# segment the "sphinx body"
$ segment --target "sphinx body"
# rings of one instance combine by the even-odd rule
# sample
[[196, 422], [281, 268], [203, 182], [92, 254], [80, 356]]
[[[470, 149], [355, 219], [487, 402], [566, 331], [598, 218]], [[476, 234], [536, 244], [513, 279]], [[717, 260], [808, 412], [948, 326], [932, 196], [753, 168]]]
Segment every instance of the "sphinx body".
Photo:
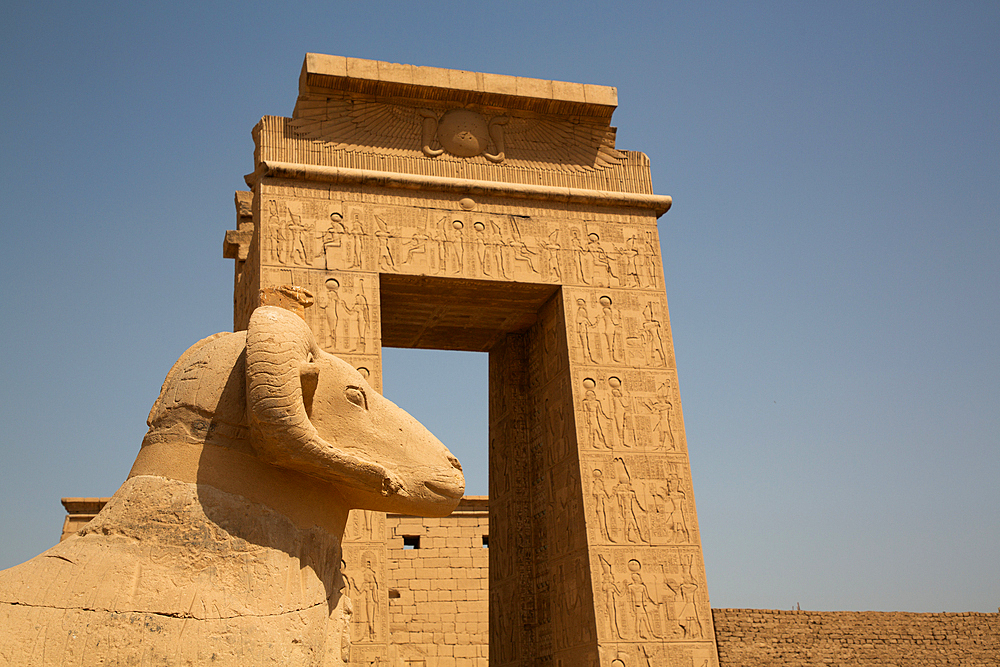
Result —
[[24, 564], [0, 573], [0, 665], [38, 666], [143, 665], [342, 665], [348, 661], [351, 605], [340, 573], [342, 537], [350, 508], [372, 509], [438, 516], [451, 512], [465, 487], [459, 464], [444, 446], [411, 417], [373, 390], [351, 365], [320, 350], [303, 320], [285, 310], [264, 306], [253, 313], [247, 332], [218, 334], [192, 346], [171, 369], [149, 417], [149, 429], [128, 479], [98, 516], [80, 532]]

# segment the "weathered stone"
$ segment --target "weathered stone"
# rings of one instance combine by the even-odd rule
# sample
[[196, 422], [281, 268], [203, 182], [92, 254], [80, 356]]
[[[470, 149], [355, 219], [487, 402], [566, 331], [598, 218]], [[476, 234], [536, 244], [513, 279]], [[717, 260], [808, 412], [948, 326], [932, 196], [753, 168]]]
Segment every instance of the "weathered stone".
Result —
[[[456, 459], [424, 427], [376, 392], [353, 366], [321, 350], [303, 319], [281, 308], [263, 306], [255, 310], [245, 332], [217, 334], [194, 345], [174, 364], [149, 415], [149, 429], [128, 479], [86, 527], [34, 559], [0, 573], [0, 662], [21, 666], [78, 666], [116, 664], [339, 665], [349, 661], [351, 605], [342, 571], [342, 540], [350, 509], [360, 508], [434, 515], [448, 514], [461, 498], [465, 483]], [[294, 287], [269, 291], [290, 298], [304, 295]]]

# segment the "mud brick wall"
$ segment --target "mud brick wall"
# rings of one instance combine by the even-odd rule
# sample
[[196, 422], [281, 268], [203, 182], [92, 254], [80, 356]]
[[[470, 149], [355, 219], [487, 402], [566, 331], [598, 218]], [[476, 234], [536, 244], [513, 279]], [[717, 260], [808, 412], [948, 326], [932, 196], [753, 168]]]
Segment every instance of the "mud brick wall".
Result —
[[1000, 664], [1000, 614], [982, 613], [830, 612], [792, 611], [740, 609], [713, 609], [721, 667], [781, 667], [843, 665], [862, 667], [919, 667], [945, 665], [968, 667], [995, 667]]
[[485, 499], [466, 497], [453, 515], [440, 520], [387, 514], [390, 652], [399, 664], [408, 667], [487, 667], [489, 654], [488, 601], [488, 549], [484, 545], [484, 536], [488, 536], [488, 518]]

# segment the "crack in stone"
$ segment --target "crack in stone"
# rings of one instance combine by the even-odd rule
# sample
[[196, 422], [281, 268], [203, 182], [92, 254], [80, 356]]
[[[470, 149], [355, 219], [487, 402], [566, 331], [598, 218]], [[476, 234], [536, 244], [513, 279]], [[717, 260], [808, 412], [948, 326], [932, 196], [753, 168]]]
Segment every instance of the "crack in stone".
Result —
[[65, 561], [71, 564], [76, 564], [76, 562], [64, 556], [56, 554], [46, 554], [46, 557], [53, 558], [57, 558]]
[[166, 612], [132, 610], [118, 611], [107, 609], [84, 607], [62, 607], [47, 605], [39, 605], [20, 602], [0, 601], [1, 604], [31, 608], [50, 609], [66, 611], [100, 612], [118, 614], [138, 614], [197, 621], [222, 621], [243, 618], [276, 618], [292, 614], [305, 612], [329, 603], [324, 600], [312, 605], [298, 609], [272, 614], [243, 614], [205, 618], [199, 617], [186, 613], [178, 612], [174, 613]]

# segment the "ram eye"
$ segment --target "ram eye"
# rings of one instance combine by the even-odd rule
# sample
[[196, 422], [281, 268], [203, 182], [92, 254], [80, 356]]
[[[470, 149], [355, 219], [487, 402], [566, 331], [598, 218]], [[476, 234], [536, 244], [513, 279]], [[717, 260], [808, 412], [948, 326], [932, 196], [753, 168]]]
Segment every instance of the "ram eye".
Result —
[[364, 392], [360, 387], [350, 386], [345, 389], [345, 393], [347, 400], [356, 405], [367, 410], [367, 400]]

